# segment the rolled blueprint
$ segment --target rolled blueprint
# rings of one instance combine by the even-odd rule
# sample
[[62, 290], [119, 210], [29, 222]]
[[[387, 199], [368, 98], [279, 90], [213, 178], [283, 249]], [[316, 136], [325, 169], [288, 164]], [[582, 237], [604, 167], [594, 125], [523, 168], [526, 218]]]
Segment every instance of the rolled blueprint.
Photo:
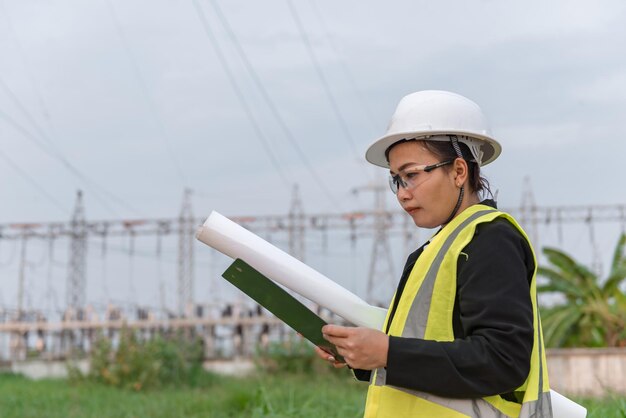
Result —
[[233, 259], [240, 258], [264, 275], [323, 307], [328, 309], [354, 324], [375, 329], [382, 329], [387, 310], [370, 305], [354, 294], [310, 267], [215, 211], [214, 210], [196, 234], [198, 240], [210, 246]]
[[587, 415], [587, 409], [564, 396], [553, 390], [550, 390], [551, 401], [553, 413], [553, 418], [585, 418]]

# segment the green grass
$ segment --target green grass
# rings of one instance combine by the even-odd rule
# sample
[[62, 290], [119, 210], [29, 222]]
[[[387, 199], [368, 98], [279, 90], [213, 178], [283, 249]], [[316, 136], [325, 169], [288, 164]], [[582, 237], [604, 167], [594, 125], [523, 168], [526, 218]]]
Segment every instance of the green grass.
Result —
[[64, 380], [50, 380], [32, 381], [16, 375], [0, 375], [0, 418], [33, 418], [37, 417], [56, 418], [78, 418], [185, 417], [296, 417], [362, 417], [366, 387], [342, 373], [343, 376], [331, 376], [317, 377], [302, 375], [262, 376], [243, 379], [218, 377], [207, 374], [206, 381], [196, 388], [173, 388], [136, 392], [90, 383], [71, 384]]
[[614, 395], [601, 400], [587, 399], [574, 399], [579, 403], [586, 407], [588, 411], [587, 418], [626, 418], [626, 396]]
[[[343, 371], [331, 374], [324, 373], [317, 377], [310, 375], [269, 375], [238, 379], [206, 374], [195, 388], [173, 388], [136, 392], [90, 383], [71, 383], [65, 380], [51, 380], [31, 381], [23, 377], [14, 375], [0, 375], [0, 417], [5, 418], [62, 418], [94, 418], [203, 417], [358, 417], [362, 416], [366, 389], [366, 385], [355, 381]], [[576, 399], [589, 409], [589, 418], [626, 418], [626, 397], [613, 396], [603, 400]]]

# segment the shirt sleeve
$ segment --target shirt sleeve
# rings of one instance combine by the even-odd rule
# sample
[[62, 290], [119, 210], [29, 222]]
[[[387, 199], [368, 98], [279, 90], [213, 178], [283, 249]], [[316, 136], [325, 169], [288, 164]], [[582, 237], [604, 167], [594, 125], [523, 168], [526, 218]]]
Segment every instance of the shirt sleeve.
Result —
[[363, 381], [368, 381], [370, 380], [372, 371], [368, 370], [356, 369], [351, 369], [352, 372], [356, 380]]
[[390, 336], [386, 380], [387, 384], [426, 392], [445, 397], [472, 398], [512, 392], [524, 382], [529, 371], [533, 339], [533, 312], [529, 289], [529, 283], [534, 271], [534, 260], [527, 242], [509, 221], [502, 219], [479, 226], [472, 242], [462, 250], [467, 256], [458, 257], [456, 311], [458, 324], [455, 328], [455, 341], [441, 342]]

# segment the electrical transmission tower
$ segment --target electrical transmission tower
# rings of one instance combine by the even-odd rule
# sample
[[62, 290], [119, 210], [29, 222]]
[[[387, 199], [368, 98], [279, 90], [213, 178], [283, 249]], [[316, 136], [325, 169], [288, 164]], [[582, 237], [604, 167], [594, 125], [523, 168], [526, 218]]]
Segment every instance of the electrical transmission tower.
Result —
[[82, 191], [78, 190], [74, 211], [70, 224], [70, 255], [68, 277], [66, 289], [66, 299], [67, 307], [76, 312], [85, 306], [86, 296], [86, 273], [87, 227], [83, 202]]
[[180, 316], [191, 316], [193, 312], [193, 245], [196, 226], [192, 212], [191, 201], [192, 192], [189, 188], [184, 190], [183, 201], [178, 221], [179, 225], [178, 274], [178, 312]]
[[23, 307], [24, 297], [24, 287], [25, 275], [26, 259], [27, 237], [28, 237], [26, 228], [23, 229], [22, 238], [20, 256], [20, 264], [18, 276], [18, 280], [17, 313], [18, 320], [21, 320], [22, 318], [24, 306]]
[[[70, 241], [66, 292], [68, 313], [84, 309], [86, 304], [86, 265], [87, 237], [100, 236], [103, 244], [102, 257], [106, 257], [108, 237], [157, 237], [157, 257], [160, 264], [163, 253], [160, 240], [171, 236], [172, 240], [179, 238], [177, 282], [178, 312], [181, 316], [191, 314], [193, 305], [194, 263], [194, 230], [204, 219], [192, 217], [191, 190], [185, 190], [179, 216], [170, 218], [146, 219], [123, 219], [92, 221], [86, 222], [82, 193], [78, 191], [75, 208], [71, 221], [39, 223], [12, 223], [0, 224], [0, 244], [11, 240], [15, 245], [15, 254], [19, 259], [17, 299], [17, 317], [28, 317], [28, 304], [25, 298], [34, 290], [28, 287], [28, 257], [32, 246], [47, 240], [49, 262], [53, 262], [53, 241], [64, 239]], [[372, 185], [360, 189], [374, 193], [375, 210], [334, 213], [304, 214], [299, 188], [294, 187], [291, 207], [288, 214], [237, 217], [232, 220], [258, 233], [289, 235], [289, 250], [294, 257], [305, 259], [305, 234], [321, 233], [322, 245], [325, 251], [329, 232], [343, 233], [354, 246], [358, 237], [373, 238], [367, 284], [366, 297], [370, 303], [379, 303], [396, 282], [392, 261], [400, 257], [392, 257], [391, 244], [402, 246], [394, 239], [401, 238], [405, 248], [414, 247], [418, 230], [403, 211], [386, 209], [387, 187]], [[523, 207], [502, 209], [515, 215], [536, 239], [541, 227], [554, 225], [557, 229], [559, 242], [564, 242], [562, 228], [567, 225], [585, 225], [589, 230], [589, 240], [594, 258], [593, 271], [601, 271], [601, 254], [597, 241], [603, 237], [595, 227], [598, 223], [613, 223], [626, 230], [626, 205], [537, 206], [527, 179], [524, 194]], [[49, 266], [47, 294], [54, 295], [51, 283], [53, 266]], [[161, 297], [161, 308], [165, 308], [165, 298]], [[105, 286], [102, 296], [109, 300]], [[108, 276], [103, 267], [103, 282]], [[161, 295], [166, 293], [163, 285]]]
[[289, 219], [288, 235], [289, 251], [292, 256], [303, 262], [305, 258], [305, 218], [302, 201], [299, 194], [299, 189], [296, 183], [293, 188], [293, 193], [291, 206], [288, 217]]
[[521, 213], [520, 222], [527, 231], [533, 245], [537, 248], [539, 248], [537, 206], [535, 200], [534, 195], [530, 181], [530, 177], [526, 176], [523, 181], [521, 209]]
[[[386, 209], [386, 201], [385, 197], [388, 192], [388, 188], [381, 184], [370, 184], [370, 185], [352, 190], [356, 193], [361, 190], [373, 192], [375, 197], [374, 224], [374, 232], [367, 286], [367, 300], [371, 303], [383, 303], [386, 301], [374, 299], [386, 296], [386, 292], [389, 288], [393, 288], [395, 275], [394, 276], [393, 261], [389, 241], [389, 232], [391, 225], [391, 218]], [[380, 264], [386, 265], [382, 270], [378, 268]]]

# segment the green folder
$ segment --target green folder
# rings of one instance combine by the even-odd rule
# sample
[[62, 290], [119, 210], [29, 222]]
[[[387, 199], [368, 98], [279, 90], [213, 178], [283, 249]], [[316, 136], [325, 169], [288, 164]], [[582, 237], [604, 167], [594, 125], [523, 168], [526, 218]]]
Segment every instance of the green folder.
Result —
[[222, 275], [227, 280], [249, 296], [307, 339], [317, 346], [332, 354], [337, 361], [344, 362], [343, 358], [338, 354], [335, 346], [324, 339], [320, 330], [327, 323], [308, 308], [271, 280], [240, 259], [236, 259]]

